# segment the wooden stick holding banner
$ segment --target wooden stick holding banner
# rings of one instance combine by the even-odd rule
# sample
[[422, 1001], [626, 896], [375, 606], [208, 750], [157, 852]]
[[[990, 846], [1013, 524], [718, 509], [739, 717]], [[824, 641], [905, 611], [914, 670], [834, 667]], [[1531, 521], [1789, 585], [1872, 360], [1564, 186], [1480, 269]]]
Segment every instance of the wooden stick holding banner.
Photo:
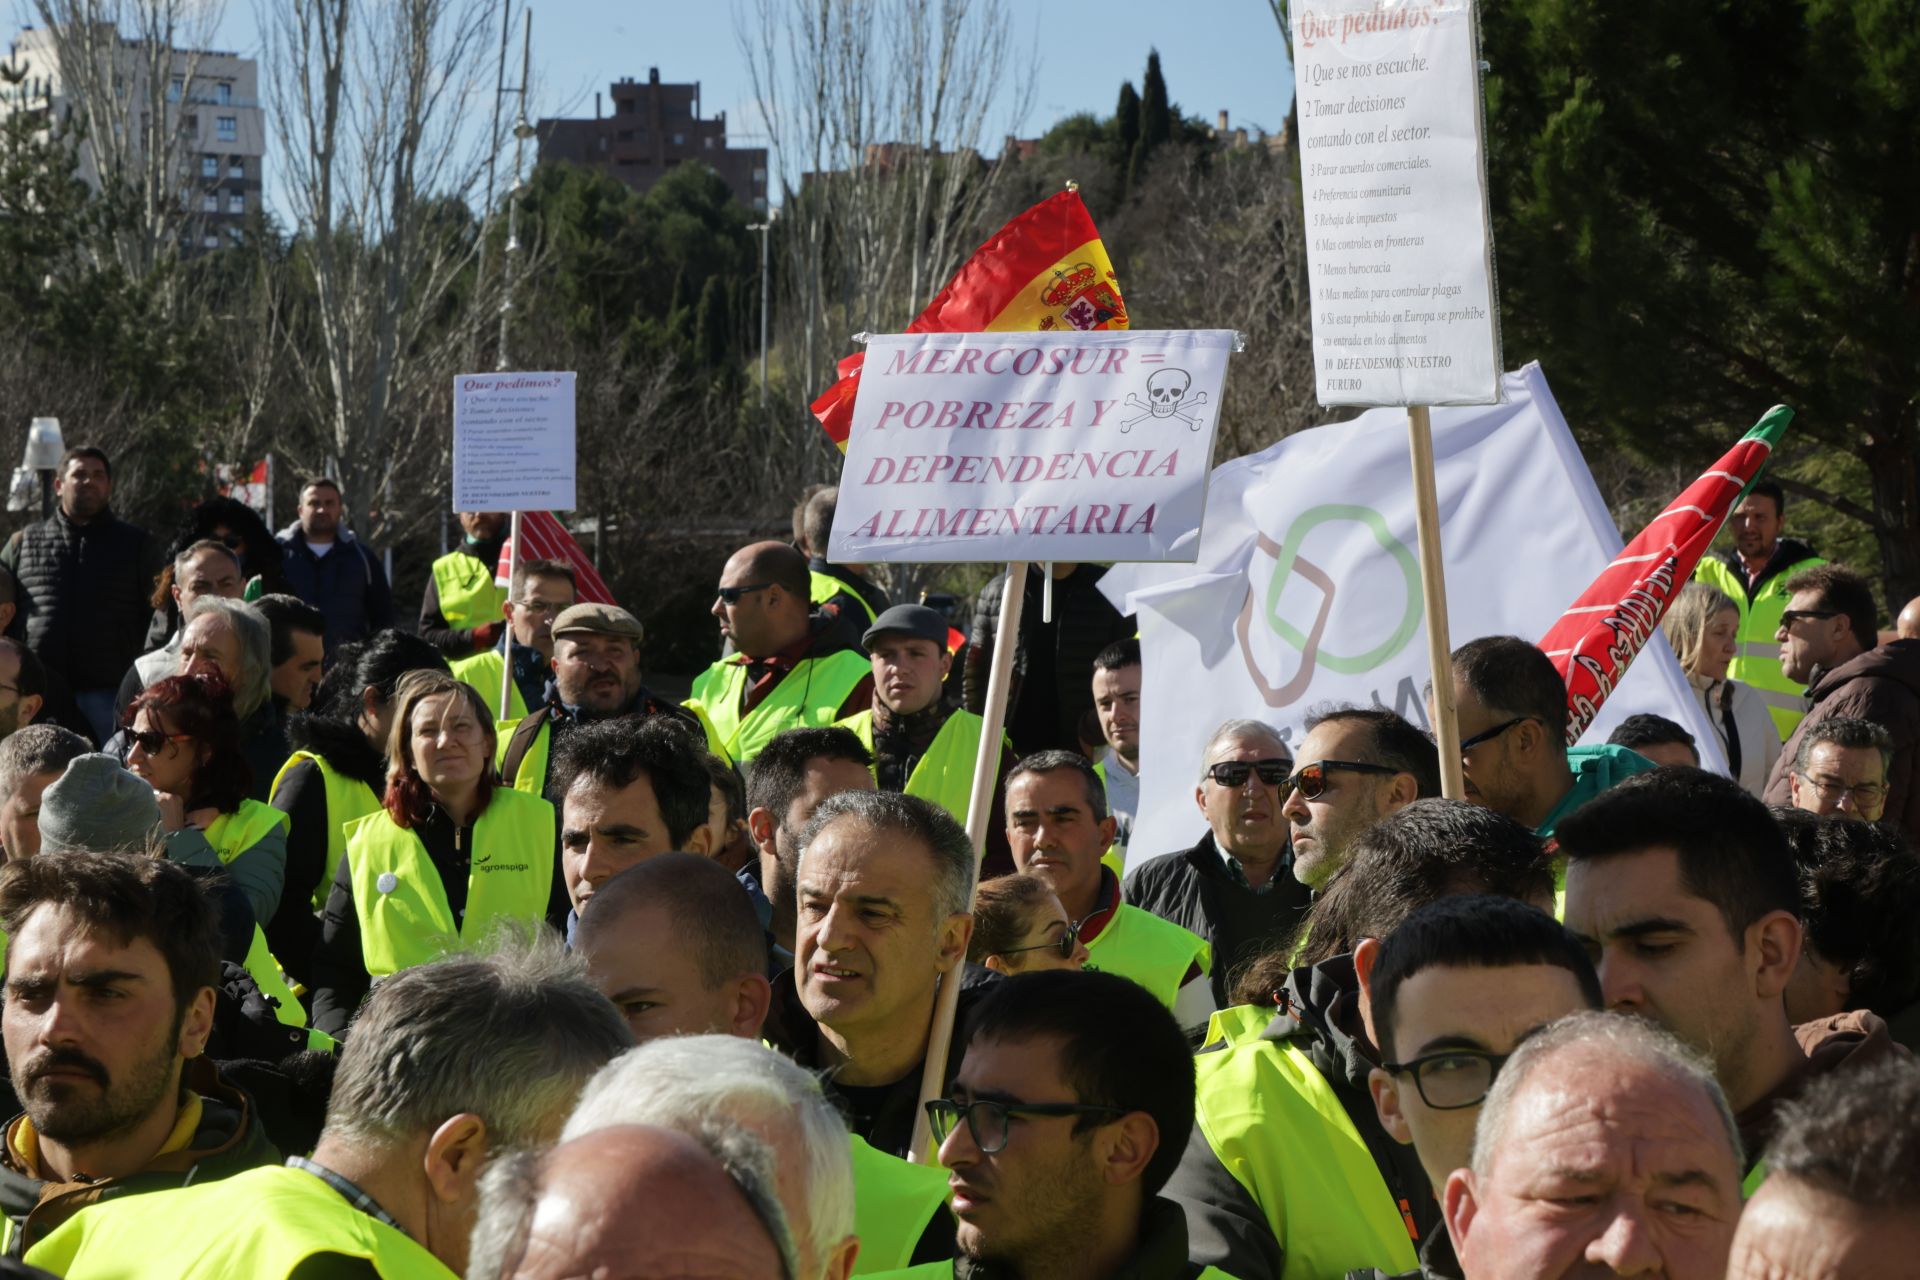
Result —
[[1431, 425], [1428, 407], [1414, 406], [1407, 409], [1414, 491], [1417, 538], [1430, 669], [1433, 674], [1433, 732], [1439, 756], [1443, 797], [1464, 800], [1464, 774], [1451, 669], [1451, 654]]
[[[981, 731], [965, 825], [975, 853], [974, 887], [978, 885], [998, 775], [1014, 652], [1017, 645], [1028, 570], [1026, 561], [1008, 564], [994, 643]], [[936, 997], [908, 1160], [925, 1164], [932, 1153], [930, 1122], [925, 1103], [944, 1096], [947, 1064], [957, 1017], [958, 998], [966, 960], [964, 954], [941, 982]]]
[[[510, 693], [512, 682], [512, 629], [509, 624], [505, 628], [499, 710], [496, 720], [510, 719], [511, 703]], [[508, 568], [509, 596], [511, 596], [513, 577], [522, 559], [522, 512], [516, 508], [511, 513]]]

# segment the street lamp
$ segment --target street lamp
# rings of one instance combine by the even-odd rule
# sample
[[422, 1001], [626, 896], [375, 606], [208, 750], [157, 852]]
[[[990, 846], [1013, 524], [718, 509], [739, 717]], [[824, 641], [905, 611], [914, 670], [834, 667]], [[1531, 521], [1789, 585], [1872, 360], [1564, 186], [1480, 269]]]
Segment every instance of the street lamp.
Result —
[[771, 211], [766, 221], [748, 226], [747, 231], [760, 233], [761, 296], [760, 323], [760, 402], [763, 414], [767, 407], [768, 369], [769, 275], [769, 258], [768, 239], [773, 221], [778, 215], [778, 208]]
[[66, 449], [59, 420], [51, 417], [38, 417], [31, 420], [23, 461], [22, 470], [28, 472], [38, 472], [41, 483], [41, 514], [43, 519], [51, 515], [53, 503], [53, 479]]

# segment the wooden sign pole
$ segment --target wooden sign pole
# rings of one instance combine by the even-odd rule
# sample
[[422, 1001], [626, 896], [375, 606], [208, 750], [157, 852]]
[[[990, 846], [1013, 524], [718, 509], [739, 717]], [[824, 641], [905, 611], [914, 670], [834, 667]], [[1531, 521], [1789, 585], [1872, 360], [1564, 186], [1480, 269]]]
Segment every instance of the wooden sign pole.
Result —
[[[495, 720], [510, 719], [512, 672], [512, 633], [510, 623], [502, 622], [506, 629], [506, 639], [503, 651], [503, 670], [500, 691], [499, 709]], [[522, 513], [515, 509], [511, 514], [509, 553], [509, 596], [512, 590], [512, 577], [521, 560], [522, 534]]]
[[1440, 526], [1429, 408], [1411, 405], [1407, 410], [1414, 486], [1417, 536], [1433, 693], [1433, 732], [1439, 755], [1443, 797], [1464, 800], [1464, 777], [1452, 676], [1444, 575], [1440, 542]]
[[[1013, 562], [1008, 565], [995, 635], [980, 737], [965, 826], [975, 851], [974, 883], [977, 887], [998, 776], [1013, 660], [1024, 602], [1024, 590], [1029, 566], [1027, 562]], [[965, 962], [964, 954], [939, 985], [929, 1037], [908, 1160], [925, 1164], [932, 1156], [931, 1132], [925, 1104], [944, 1095], [947, 1064], [956, 1021], [958, 998]]]

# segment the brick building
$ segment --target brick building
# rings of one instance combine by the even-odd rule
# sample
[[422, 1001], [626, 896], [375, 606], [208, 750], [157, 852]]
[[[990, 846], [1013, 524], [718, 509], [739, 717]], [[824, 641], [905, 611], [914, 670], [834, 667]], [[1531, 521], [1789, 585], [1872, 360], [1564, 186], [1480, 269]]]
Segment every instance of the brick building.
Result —
[[740, 203], [757, 213], [767, 211], [768, 153], [765, 148], [731, 148], [727, 142], [725, 111], [710, 119], [700, 116], [700, 83], [662, 83], [657, 68], [651, 68], [646, 82], [624, 79], [610, 85], [611, 113], [601, 114], [601, 95], [596, 94], [594, 119], [541, 119], [537, 126], [540, 163], [564, 162], [604, 170], [643, 195], [677, 164], [695, 160], [717, 171]]

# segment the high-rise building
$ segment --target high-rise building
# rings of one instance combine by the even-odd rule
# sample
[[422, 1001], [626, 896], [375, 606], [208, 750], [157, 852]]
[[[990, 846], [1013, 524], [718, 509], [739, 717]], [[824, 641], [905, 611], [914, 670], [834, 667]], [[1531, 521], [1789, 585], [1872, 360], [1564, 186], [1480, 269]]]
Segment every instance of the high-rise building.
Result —
[[740, 203], [759, 213], [768, 210], [768, 150], [728, 147], [725, 111], [710, 120], [700, 117], [700, 83], [661, 83], [658, 67], [650, 68], [647, 82], [624, 79], [610, 85], [611, 114], [602, 116], [597, 93], [595, 119], [541, 119], [537, 126], [540, 163], [565, 162], [604, 170], [637, 192], [646, 193], [677, 164], [700, 162], [717, 171]]
[[[259, 101], [258, 62], [229, 51], [173, 48], [158, 57], [142, 40], [126, 38], [104, 25], [83, 41], [60, 41], [51, 29], [26, 27], [12, 43], [8, 65], [21, 79], [16, 85], [0, 86], [0, 116], [23, 110], [43, 112], [51, 119], [89, 116], [83, 97], [95, 94], [93, 120], [109, 120], [119, 145], [110, 150], [139, 163], [147, 139], [159, 139], [171, 157], [184, 212], [182, 249], [191, 252], [217, 247], [238, 232], [248, 215], [261, 207], [267, 123]], [[97, 192], [102, 186], [103, 148], [90, 138], [81, 139], [78, 175]], [[100, 65], [88, 76], [61, 65], [63, 48], [92, 48]], [[154, 92], [152, 67], [165, 67], [166, 83]], [[152, 103], [163, 112], [161, 128], [152, 128]]]

